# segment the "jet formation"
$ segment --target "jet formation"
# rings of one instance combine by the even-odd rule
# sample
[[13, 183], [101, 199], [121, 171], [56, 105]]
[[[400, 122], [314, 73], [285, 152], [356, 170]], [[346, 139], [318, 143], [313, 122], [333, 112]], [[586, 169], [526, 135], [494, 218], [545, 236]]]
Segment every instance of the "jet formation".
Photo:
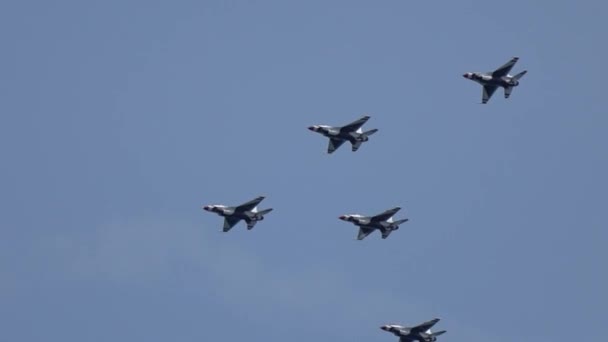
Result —
[[[486, 104], [499, 87], [503, 88], [505, 98], [509, 98], [514, 88], [518, 86], [521, 78], [528, 72], [525, 70], [515, 75], [508, 74], [520, 58], [514, 57], [495, 71], [487, 72], [466, 72], [463, 77], [476, 82], [482, 85], [482, 104]], [[327, 153], [331, 154], [347, 141], [351, 143], [353, 153], [357, 151], [363, 143], [368, 141], [370, 136], [379, 130], [373, 129], [364, 132], [361, 128], [371, 117], [366, 115], [359, 119], [344, 126], [314, 125], [307, 128], [310, 130], [321, 134], [329, 139]], [[261, 210], [256, 209], [264, 197], [260, 196], [252, 200], [237, 206], [213, 205], [205, 205], [203, 209], [217, 214], [224, 217], [223, 231], [228, 232], [243, 219], [246, 223], [248, 231], [252, 229], [258, 221], [263, 220], [265, 215], [272, 211], [272, 208]], [[373, 216], [365, 216], [358, 214], [341, 215], [339, 219], [350, 222], [359, 227], [357, 240], [362, 240], [377, 229], [381, 232], [382, 239], [386, 239], [393, 231], [398, 230], [400, 225], [408, 221], [408, 219], [393, 220], [393, 216], [402, 208], [395, 207]], [[409, 327], [393, 324], [384, 325], [379, 328], [399, 337], [399, 342], [437, 342], [437, 336], [444, 334], [446, 331], [431, 332], [431, 328], [440, 320], [436, 318], [413, 327]]]
[[436, 318], [429, 321], [425, 322], [413, 327], [407, 327], [399, 325], [390, 324], [388, 325], [384, 325], [380, 327], [383, 330], [391, 333], [398, 337], [399, 337], [399, 342], [433, 342], [437, 341], [437, 336], [445, 333], [445, 330], [432, 333], [431, 328], [441, 319]]
[[468, 72], [462, 75], [463, 77], [476, 82], [482, 85], [482, 104], [486, 104], [492, 96], [499, 86], [500, 87], [504, 88], [504, 94], [505, 98], [509, 98], [513, 88], [519, 85], [519, 80], [528, 72], [525, 70], [513, 76], [508, 74], [509, 73], [518, 60], [518, 57], [513, 57], [512, 59], [497, 69], [491, 72]]
[[223, 232], [227, 232], [233, 228], [237, 223], [243, 220], [247, 223], [247, 229], [250, 230], [255, 226], [257, 222], [263, 220], [265, 215], [274, 210], [271, 208], [258, 211], [257, 206], [265, 197], [260, 196], [256, 198], [240, 205], [231, 207], [223, 205], [208, 205], [203, 207], [204, 210], [216, 213], [224, 218]]
[[399, 225], [408, 221], [408, 219], [393, 221], [393, 216], [402, 208], [398, 207], [395, 207], [377, 215], [371, 216], [364, 216], [357, 214], [343, 215], [338, 218], [344, 221], [351, 222], [359, 227], [359, 232], [356, 240], [362, 240], [375, 230], [380, 230], [382, 235], [382, 239], [386, 239], [392, 232], [399, 229]]
[[353, 152], [357, 151], [363, 142], [367, 142], [370, 136], [379, 130], [374, 129], [364, 132], [360, 129], [370, 118], [370, 116], [363, 116], [363, 117], [349, 124], [342, 126], [314, 125], [307, 128], [310, 130], [321, 134], [330, 139], [329, 142], [327, 153], [331, 154], [341, 146], [344, 142], [348, 141], [351, 143]]

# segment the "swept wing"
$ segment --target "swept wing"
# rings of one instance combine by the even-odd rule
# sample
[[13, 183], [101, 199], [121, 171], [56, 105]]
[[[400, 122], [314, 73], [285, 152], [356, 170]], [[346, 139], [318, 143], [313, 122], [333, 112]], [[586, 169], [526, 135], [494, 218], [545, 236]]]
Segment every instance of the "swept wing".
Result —
[[386, 221], [397, 213], [401, 208], [400, 207], [396, 207], [391, 209], [390, 209], [380, 214], [376, 215], [371, 218], [371, 221], [374, 222]]
[[340, 129], [341, 133], [348, 133], [357, 131], [360, 128], [369, 120], [370, 116], [363, 116], [363, 117], [347, 125], [341, 127]]
[[517, 57], [513, 57], [512, 59], [494, 71], [492, 73], [492, 77], [497, 78], [503, 77], [507, 75], [513, 67], [518, 60], [519, 58]]
[[231, 230], [240, 220], [240, 219], [235, 217], [229, 216], [228, 216], [224, 218], [224, 221], [223, 232], [227, 232]]
[[345, 141], [346, 140], [331, 138], [329, 140], [328, 149], [328, 153], [330, 154], [332, 153], [340, 147]]
[[482, 88], [482, 103], [485, 104], [487, 103], [497, 89], [499, 87], [492, 85], [484, 85]]
[[427, 331], [433, 327], [440, 319], [439, 318], [435, 318], [435, 319], [425, 322], [415, 327], [411, 328], [411, 332], [414, 333], [423, 333]]
[[250, 211], [254, 209], [265, 197], [264, 196], [260, 196], [248, 202], [242, 204], [236, 207], [235, 210], [237, 212], [241, 212]]

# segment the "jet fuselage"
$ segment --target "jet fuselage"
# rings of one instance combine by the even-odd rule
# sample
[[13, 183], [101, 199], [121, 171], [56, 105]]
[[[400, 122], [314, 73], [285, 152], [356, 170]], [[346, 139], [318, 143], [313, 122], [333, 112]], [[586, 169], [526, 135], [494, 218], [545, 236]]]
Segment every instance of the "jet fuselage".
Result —
[[395, 335], [395, 336], [402, 337], [406, 336], [410, 334], [409, 330], [404, 327], [396, 325], [385, 325], [380, 327], [383, 330], [391, 333]]
[[344, 221], [351, 222], [356, 225], [360, 227], [366, 227], [380, 229], [386, 229], [395, 230], [399, 229], [399, 226], [391, 221], [372, 221], [371, 218], [358, 215], [343, 215], [338, 218]]
[[310, 130], [321, 134], [329, 138], [344, 140], [350, 141], [352, 143], [359, 141], [364, 142], [370, 139], [365, 135], [360, 132], [343, 132], [339, 127], [335, 127], [324, 125], [315, 125], [307, 128]]
[[504, 88], [510, 87], [514, 87], [519, 85], [519, 81], [515, 79], [512, 75], [508, 75], [503, 77], [494, 77], [490, 74], [475, 72], [464, 73], [463, 77], [476, 82], [482, 85], [486, 85], [497, 86]]
[[241, 219], [246, 220], [253, 220], [260, 221], [264, 219], [264, 215], [260, 215], [255, 211], [236, 211], [235, 208], [218, 205], [210, 205], [202, 207], [204, 210], [216, 213], [223, 217], [232, 217]]
[[386, 325], [381, 327], [382, 330], [389, 332], [400, 338], [401, 340], [424, 342], [428, 340], [428, 334], [423, 333], [419, 334], [413, 334], [409, 328], [401, 326], [395, 325]]
[[380, 328], [385, 331], [390, 332], [396, 336], [400, 337], [400, 342], [408, 341], [409, 342], [417, 341], [418, 342], [437, 342], [437, 336], [444, 334], [446, 330], [433, 333], [430, 329], [440, 320], [437, 318], [431, 320], [414, 327], [406, 327], [399, 325], [393, 324], [389, 324], [381, 326]]

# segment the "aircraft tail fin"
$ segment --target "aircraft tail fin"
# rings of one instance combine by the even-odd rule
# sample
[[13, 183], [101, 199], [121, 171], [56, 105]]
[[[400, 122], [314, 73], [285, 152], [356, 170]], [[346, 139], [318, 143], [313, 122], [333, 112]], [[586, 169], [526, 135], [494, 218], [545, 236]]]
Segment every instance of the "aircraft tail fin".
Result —
[[518, 80], [522, 77], [527, 73], [527, 70], [525, 70], [521, 72], [514, 76], [512, 77], [516, 80]]

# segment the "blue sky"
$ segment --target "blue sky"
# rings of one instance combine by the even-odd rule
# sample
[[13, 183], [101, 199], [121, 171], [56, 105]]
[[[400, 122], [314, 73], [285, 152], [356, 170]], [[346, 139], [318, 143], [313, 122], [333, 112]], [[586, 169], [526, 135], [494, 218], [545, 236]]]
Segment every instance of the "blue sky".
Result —
[[[444, 341], [534, 341], [600, 340], [608, 301], [606, 210], [608, 186], [607, 128], [603, 66], [608, 57], [605, 41], [607, 5], [603, 1], [510, 2], [306, 1], [104, 1], [5, 1], [0, 6], [1, 76], [0, 87], [0, 188], [0, 340], [15, 341], [360, 341], [396, 341], [378, 327], [386, 323], [414, 324], [439, 316]], [[479, 105], [482, 88], [460, 76], [467, 71], [490, 71], [516, 55], [521, 59], [512, 71], [530, 70], [508, 101], [498, 91], [487, 106]], [[341, 125], [365, 113], [372, 117], [365, 127], [380, 129], [356, 154], [344, 147], [332, 155], [325, 154], [327, 140], [305, 128], [314, 124]], [[241, 224], [228, 234], [221, 233], [221, 219], [199, 209], [207, 203], [235, 204], [266, 194], [263, 206], [276, 208], [256, 229], [247, 232]], [[405, 208], [397, 215], [411, 220], [385, 241], [376, 234], [355, 242], [356, 229], [336, 218], [345, 213], [373, 214], [396, 205]]]

